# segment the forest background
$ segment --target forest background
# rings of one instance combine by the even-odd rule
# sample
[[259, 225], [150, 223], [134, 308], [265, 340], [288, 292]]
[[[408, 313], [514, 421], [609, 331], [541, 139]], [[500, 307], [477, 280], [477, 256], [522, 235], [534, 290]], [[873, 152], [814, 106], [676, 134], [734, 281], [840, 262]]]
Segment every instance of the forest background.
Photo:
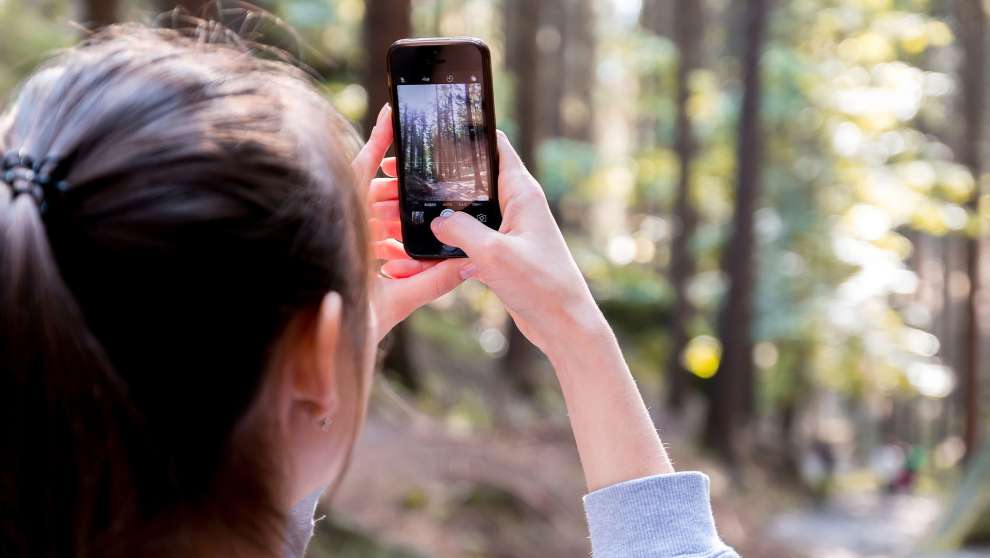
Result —
[[[325, 94], [363, 135], [385, 99], [384, 49], [404, 36], [475, 35], [493, 48], [497, 120], [537, 176], [601, 307], [617, 331], [634, 373], [679, 468], [701, 468], [711, 475], [716, 516], [723, 536], [750, 557], [990, 556], [978, 546], [989, 540], [990, 446], [985, 443], [990, 382], [988, 233], [987, 4], [976, 0], [261, 0], [255, 3], [272, 14], [247, 26], [259, 40], [282, 48], [314, 71]], [[469, 283], [413, 316], [387, 342], [371, 416], [349, 477], [327, 507], [311, 556], [570, 557], [589, 553], [579, 498], [583, 489], [564, 410], [547, 361], [522, 338], [490, 291]], [[164, 21], [175, 8], [245, 27], [240, 3], [188, 0], [0, 0], [0, 93], [6, 94], [53, 49], [75, 43], [90, 29], [120, 21]]]

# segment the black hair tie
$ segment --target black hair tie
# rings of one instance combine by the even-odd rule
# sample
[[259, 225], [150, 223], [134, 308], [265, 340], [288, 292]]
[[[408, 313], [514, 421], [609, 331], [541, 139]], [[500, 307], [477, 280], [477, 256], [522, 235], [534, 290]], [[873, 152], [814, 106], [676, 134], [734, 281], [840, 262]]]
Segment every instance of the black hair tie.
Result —
[[12, 190], [12, 198], [22, 194], [30, 195], [37, 204], [40, 212], [43, 216], [48, 212], [52, 205], [57, 204], [61, 197], [70, 187], [68, 183], [61, 179], [65, 170], [61, 160], [56, 157], [48, 157], [36, 161], [28, 155], [13, 150], [8, 152], [4, 155], [0, 172], [0, 182], [4, 183]]

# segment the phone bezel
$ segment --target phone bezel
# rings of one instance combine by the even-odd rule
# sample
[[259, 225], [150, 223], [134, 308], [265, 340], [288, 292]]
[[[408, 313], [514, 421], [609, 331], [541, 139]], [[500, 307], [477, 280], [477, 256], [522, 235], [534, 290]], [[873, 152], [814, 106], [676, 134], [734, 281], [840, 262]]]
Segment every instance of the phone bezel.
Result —
[[[399, 49], [462, 48], [474, 48], [481, 54], [481, 73], [483, 77], [483, 106], [492, 194], [486, 205], [487, 226], [497, 230], [501, 223], [501, 214], [498, 199], [498, 166], [499, 168], [490, 50], [482, 40], [471, 37], [439, 38], [402, 39], [392, 44], [388, 50], [386, 63], [387, 83], [390, 104], [393, 108], [392, 113], [392, 120], [399, 186], [400, 220], [405, 251], [411, 258], [431, 260], [466, 256], [460, 250], [450, 253], [432, 253], [410, 242], [416, 235], [411, 234], [413, 227], [425, 227], [429, 231], [429, 222], [416, 226], [410, 222], [405, 189], [404, 165], [398, 106], [396, 70], [393, 59]], [[433, 69], [448, 62], [444, 59], [438, 62], [428, 60], [424, 55], [417, 63], [430, 64]]]

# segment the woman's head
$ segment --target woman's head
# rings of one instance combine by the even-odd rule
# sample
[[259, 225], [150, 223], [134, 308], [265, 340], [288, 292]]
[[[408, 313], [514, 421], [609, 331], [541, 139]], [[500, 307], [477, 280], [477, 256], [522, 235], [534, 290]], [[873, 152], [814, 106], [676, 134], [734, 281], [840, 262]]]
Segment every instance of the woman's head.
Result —
[[[126, 535], [140, 533], [149, 551], [172, 552], [164, 541], [170, 527], [192, 517], [219, 518], [255, 535], [261, 548], [276, 540], [279, 515], [291, 498], [323, 482], [314, 465], [342, 461], [363, 413], [367, 388], [368, 266], [362, 201], [347, 165], [355, 139], [350, 129], [298, 72], [201, 37], [130, 27], [110, 30], [60, 55], [27, 80], [0, 122], [0, 152], [14, 154], [8, 164], [19, 168], [0, 189], [0, 393], [3, 422], [0, 509], [18, 514], [4, 523], [0, 555], [23, 555], [128, 552]], [[30, 176], [24, 167], [43, 160], [69, 189], [50, 189], [43, 205], [23, 190]], [[223, 529], [223, 521], [206, 521], [204, 529]], [[335, 418], [329, 434], [320, 427]]]

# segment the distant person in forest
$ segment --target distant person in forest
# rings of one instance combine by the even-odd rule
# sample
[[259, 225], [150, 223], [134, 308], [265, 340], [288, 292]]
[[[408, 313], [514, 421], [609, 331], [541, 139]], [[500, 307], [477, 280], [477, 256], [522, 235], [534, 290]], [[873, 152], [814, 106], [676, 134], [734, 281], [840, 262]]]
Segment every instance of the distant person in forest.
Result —
[[[387, 106], [360, 153], [352, 130], [298, 70], [216, 42], [225, 32], [204, 24], [194, 32], [156, 31], [134, 26], [110, 28], [51, 60], [25, 82], [0, 122], [0, 352], [2, 428], [0, 555], [5, 557], [302, 556], [310, 536], [316, 498], [342, 474], [366, 413], [374, 347], [387, 331], [417, 308], [471, 278], [484, 282], [501, 299], [523, 333], [549, 356], [560, 380], [590, 493], [585, 499], [595, 557], [735, 557], [715, 533], [705, 475], [674, 472], [610, 329], [571, 257], [539, 187], [503, 136], [499, 137], [502, 228], [498, 233], [460, 212], [432, 223], [441, 241], [462, 248], [471, 258], [429, 264], [406, 258], [400, 242], [395, 178], [372, 179], [379, 168], [395, 177], [395, 160], [382, 159], [392, 140]], [[372, 270], [372, 259], [384, 260], [381, 277]]]

